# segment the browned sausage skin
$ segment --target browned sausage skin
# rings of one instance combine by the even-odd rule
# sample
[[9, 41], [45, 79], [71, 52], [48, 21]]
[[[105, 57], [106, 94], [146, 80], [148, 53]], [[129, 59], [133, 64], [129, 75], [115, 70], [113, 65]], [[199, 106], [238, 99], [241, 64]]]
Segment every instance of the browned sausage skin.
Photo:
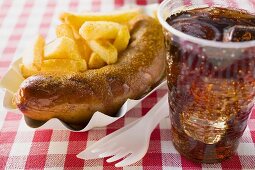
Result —
[[68, 74], [58, 73], [48, 73], [31, 76], [22, 83], [14, 98], [14, 101], [19, 109], [28, 117], [35, 120], [46, 121], [52, 118], [58, 118], [67, 123], [76, 125], [85, 124], [90, 119], [94, 112], [99, 111], [111, 116], [114, 116], [123, 103], [129, 98], [133, 99], [137, 99], [147, 92], [161, 80], [165, 72], [165, 56], [164, 39], [161, 27], [158, 22], [151, 18], [146, 16], [139, 16], [130, 22], [131, 30], [131, 39], [127, 49], [119, 55], [118, 63], [106, 66], [100, 69], [93, 70], [89, 70], [83, 73]]

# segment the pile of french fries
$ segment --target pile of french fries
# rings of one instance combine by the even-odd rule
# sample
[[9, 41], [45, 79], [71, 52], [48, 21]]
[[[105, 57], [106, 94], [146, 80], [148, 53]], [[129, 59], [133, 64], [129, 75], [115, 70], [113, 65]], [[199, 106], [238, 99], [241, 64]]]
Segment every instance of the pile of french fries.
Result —
[[126, 49], [128, 45], [130, 37], [129, 30], [127, 25], [130, 20], [140, 14], [140, 10], [130, 10], [114, 13], [86, 13], [80, 14], [65, 12], [60, 15], [60, 20], [62, 23], [56, 27], [56, 39], [55, 39], [49, 43], [45, 44], [45, 39], [41, 36], [36, 37], [32, 45], [26, 50], [22, 56], [22, 64], [19, 66], [24, 77], [28, 77], [39, 72], [53, 71], [76, 72], [83, 72], [89, 69], [97, 69], [107, 65], [116, 63], [118, 58], [118, 53]]

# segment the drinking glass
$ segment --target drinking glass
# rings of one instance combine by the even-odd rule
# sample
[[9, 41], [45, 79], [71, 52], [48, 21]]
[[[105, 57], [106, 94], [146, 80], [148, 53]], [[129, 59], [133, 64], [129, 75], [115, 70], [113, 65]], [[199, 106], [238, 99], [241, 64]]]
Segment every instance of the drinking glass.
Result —
[[[158, 18], [164, 29], [167, 53], [167, 76], [171, 125], [172, 138], [175, 148], [184, 156], [194, 161], [208, 163], [215, 163], [231, 157], [236, 150], [240, 139], [247, 125], [247, 121], [253, 106], [255, 93], [255, 41], [243, 42], [219, 42], [202, 39], [191, 36], [177, 30], [170, 26], [166, 21], [168, 17], [177, 12], [188, 8], [209, 7], [200, 1], [191, 4], [190, 1], [182, 0], [166, 0], [161, 3], [158, 12]], [[229, 0], [214, 0], [211, 6], [215, 6], [231, 9], [237, 4], [231, 4]], [[239, 10], [244, 10], [254, 13], [255, 9], [253, 5], [247, 5], [243, 7], [235, 7]]]

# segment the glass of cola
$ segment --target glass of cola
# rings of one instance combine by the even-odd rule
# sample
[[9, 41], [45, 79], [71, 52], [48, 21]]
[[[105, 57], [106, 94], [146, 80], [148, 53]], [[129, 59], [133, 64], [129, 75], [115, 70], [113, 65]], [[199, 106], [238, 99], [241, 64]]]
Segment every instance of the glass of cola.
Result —
[[169, 93], [169, 102], [171, 125], [172, 137], [175, 148], [183, 155], [194, 161], [208, 163], [215, 163], [231, 157], [236, 150], [240, 139], [247, 125], [247, 121], [253, 106], [255, 97], [255, 12], [254, 6], [235, 7], [229, 0], [214, 0], [214, 4], [210, 5], [206, 5], [200, 1], [194, 4], [189, 4], [190, 1], [182, 0], [166, 0], [161, 3], [158, 12], [158, 18], [164, 29], [167, 53], [167, 78]]

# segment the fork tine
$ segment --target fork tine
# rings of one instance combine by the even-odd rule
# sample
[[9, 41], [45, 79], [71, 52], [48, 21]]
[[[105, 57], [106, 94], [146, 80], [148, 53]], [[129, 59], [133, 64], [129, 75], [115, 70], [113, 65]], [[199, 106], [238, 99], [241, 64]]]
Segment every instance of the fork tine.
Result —
[[[103, 148], [105, 149], [101, 149], [99, 153], [98, 153], [100, 158], [106, 157], [105, 154], [108, 153], [109, 154], [113, 152], [115, 153], [113, 155], [118, 152], [121, 148], [117, 146], [117, 144], [113, 142], [113, 143], [110, 144], [112, 145], [107, 144], [109, 145], [105, 145], [107, 146]], [[111, 156], [110, 154], [109, 156]], [[118, 151], [115, 151], [116, 150]]]
[[115, 167], [122, 167], [130, 165], [142, 159], [146, 153], [142, 152], [140, 152], [136, 154], [133, 153], [126, 157], [126, 158], [115, 164]]
[[114, 148], [116, 149], [112, 149], [105, 152], [99, 155], [99, 157], [104, 158], [102, 157], [107, 157], [112, 156], [118, 153], [121, 149], [122, 148]]
[[129, 154], [131, 153], [126, 150], [123, 150], [121, 151], [112, 157], [106, 160], [106, 162], [111, 163], [109, 162], [113, 162], [122, 158], [128, 155]]

